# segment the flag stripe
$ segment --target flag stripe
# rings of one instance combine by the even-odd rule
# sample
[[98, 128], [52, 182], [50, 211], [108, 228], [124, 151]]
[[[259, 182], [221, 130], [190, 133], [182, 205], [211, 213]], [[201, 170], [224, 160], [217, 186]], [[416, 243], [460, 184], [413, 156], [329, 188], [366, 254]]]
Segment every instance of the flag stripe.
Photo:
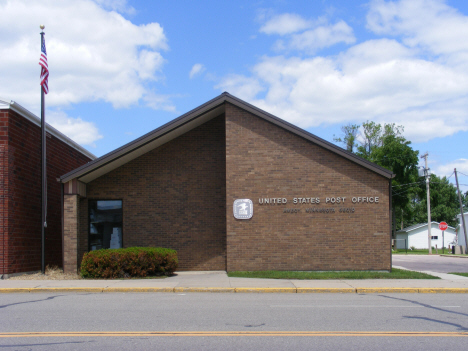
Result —
[[46, 49], [45, 44], [45, 38], [42, 43], [41, 50], [41, 54], [39, 62], [39, 64], [41, 67], [40, 84], [45, 94], [47, 94], [49, 90], [48, 87], [48, 79], [49, 73], [48, 66]]

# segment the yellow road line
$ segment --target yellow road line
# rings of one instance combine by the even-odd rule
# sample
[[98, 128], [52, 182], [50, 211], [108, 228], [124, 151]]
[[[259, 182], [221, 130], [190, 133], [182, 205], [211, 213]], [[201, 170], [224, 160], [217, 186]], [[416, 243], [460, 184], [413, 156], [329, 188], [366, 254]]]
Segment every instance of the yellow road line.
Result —
[[468, 337], [468, 332], [427, 332], [381, 331], [165, 331], [135, 331], [131, 332], [119, 331], [110, 331], [106, 332], [22, 332], [0, 333], [0, 338], [31, 337], [123, 337], [130, 336], [134, 337], [165, 336], [181, 337], [186, 336], [214, 336], [223, 337], [246, 336], [306, 336], [310, 337], [327, 336], [343, 336], [347, 337], [351, 336], [366, 337], [376, 336], [379, 337], [427, 337], [433, 336], [440, 337]]

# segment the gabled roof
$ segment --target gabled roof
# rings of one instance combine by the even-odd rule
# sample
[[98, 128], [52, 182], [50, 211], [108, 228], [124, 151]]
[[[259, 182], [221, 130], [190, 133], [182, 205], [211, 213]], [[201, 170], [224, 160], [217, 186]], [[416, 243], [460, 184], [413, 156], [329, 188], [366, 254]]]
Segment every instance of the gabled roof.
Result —
[[[426, 223], [419, 223], [421, 224], [416, 224], [402, 229], [396, 232], [397, 233], [406, 233], [423, 227], [427, 227], [428, 224]], [[439, 222], [433, 221], [431, 223], [431, 228], [435, 225], [439, 226]], [[451, 229], [455, 231], [455, 228], [450, 226], [448, 226], [448, 229]]]
[[[25, 108], [19, 104], [14, 101], [9, 101], [5, 99], [0, 98], [0, 109], [9, 109], [17, 113], [28, 120], [40, 127], [41, 125], [41, 119]], [[93, 160], [96, 159], [96, 156], [69, 138], [47, 123], [46, 124], [46, 131], [58, 139], [67, 144], [81, 153]]]
[[158, 128], [127, 144], [105, 155], [62, 176], [60, 180], [64, 183], [77, 178], [82, 182], [87, 183], [109, 172], [155, 148], [179, 136], [224, 113], [225, 109], [225, 103], [230, 103], [284, 129], [289, 131], [320, 146], [368, 169], [386, 178], [390, 179], [394, 176], [392, 172], [371, 162], [367, 161], [333, 144], [256, 107], [226, 92]]

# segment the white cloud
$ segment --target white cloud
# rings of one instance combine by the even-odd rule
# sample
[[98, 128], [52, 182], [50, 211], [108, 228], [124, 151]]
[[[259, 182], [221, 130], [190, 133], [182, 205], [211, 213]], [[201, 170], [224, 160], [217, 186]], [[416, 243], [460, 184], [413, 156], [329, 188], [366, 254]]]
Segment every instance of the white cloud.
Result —
[[104, 8], [122, 13], [133, 14], [137, 11], [132, 7], [128, 5], [126, 0], [92, 0]]
[[177, 112], [175, 107], [171, 101], [171, 96], [167, 95], [156, 94], [152, 93], [147, 93], [143, 98], [147, 106], [153, 109], [158, 110], [163, 110], [171, 112]]
[[197, 63], [198, 64], [194, 64], [189, 74], [189, 78], [191, 79], [205, 71], [206, 68], [205, 68], [203, 64]]
[[457, 169], [457, 172], [461, 172], [468, 175], [468, 159], [460, 158], [462, 159], [458, 159], [446, 164], [438, 166], [436, 170], [436, 173], [440, 176], [448, 176], [452, 174], [453, 173], [455, 168]]
[[332, 46], [338, 43], [352, 44], [356, 40], [353, 33], [353, 29], [345, 22], [341, 20], [334, 24], [329, 24], [325, 17], [320, 17], [313, 21], [307, 20], [296, 14], [288, 13], [274, 16], [261, 26], [260, 32], [271, 35], [276, 34], [285, 38], [277, 41], [274, 46], [276, 51], [291, 50], [302, 50], [308, 53], [313, 53], [320, 49]]
[[[441, 177], [445, 176], [449, 177], [453, 173], [455, 168], [457, 169], [460, 191], [464, 192], [468, 191], [468, 159], [461, 158], [442, 165], [436, 166], [435, 171], [436, 174]], [[455, 178], [453, 175], [450, 179], [451, 182], [455, 184]]]
[[95, 147], [95, 142], [103, 137], [98, 130], [94, 123], [85, 121], [80, 118], [73, 118], [66, 115], [63, 111], [58, 110], [48, 110], [46, 114], [47, 116], [47, 123], [51, 125], [74, 141], [82, 145], [87, 145]]
[[[228, 91], [276, 115], [304, 128], [352, 122], [360, 123], [368, 119], [383, 123], [395, 123], [405, 125], [405, 136], [416, 143], [468, 130], [468, 68], [460, 57], [468, 57], [468, 42], [458, 37], [458, 43], [450, 39], [450, 44], [442, 45], [445, 35], [434, 33], [429, 27], [442, 29], [447, 26], [454, 33], [468, 33], [467, 17], [448, 7], [443, 1], [431, 0], [405, 0], [397, 2], [374, 1], [369, 6], [368, 27], [377, 33], [377, 39], [361, 42], [334, 56], [310, 56], [311, 49], [320, 47], [320, 40], [312, 40], [310, 45], [304, 44], [295, 46], [303, 52], [296, 57], [278, 56], [264, 56], [252, 68], [250, 76], [226, 76], [216, 88]], [[283, 48], [294, 42], [291, 38], [302, 35], [306, 32], [283, 37]], [[344, 38], [351, 40], [352, 30], [344, 31]], [[330, 43], [334, 39], [330, 36], [324, 43]]]
[[342, 20], [333, 25], [320, 26], [302, 33], [292, 35], [289, 47], [294, 49], [303, 50], [307, 52], [314, 53], [316, 50], [328, 47], [343, 42], [347, 44], [351, 44], [355, 42], [355, 38], [351, 27]]
[[225, 77], [220, 82], [215, 88], [230, 92], [246, 100], [253, 100], [257, 94], [264, 90], [260, 83], [258, 79], [254, 78], [250, 78], [240, 75], [236, 75], [232, 74]]
[[411, 47], [418, 47], [425, 48], [435, 54], [439, 54], [448, 55], [456, 53], [465, 53], [468, 49], [468, 42], [466, 39], [466, 34], [468, 30], [468, 18], [441, 0], [407, 0], [387, 2], [373, 0], [371, 3], [367, 18], [368, 28], [378, 34], [383, 34], [397, 36], [402, 36], [405, 44]]
[[0, 56], [3, 60], [0, 69], [0, 95], [8, 97], [37, 112], [40, 104], [39, 83], [39, 67], [38, 63], [40, 48], [39, 24], [45, 24], [46, 41], [50, 73], [49, 82], [50, 92], [47, 97], [47, 105], [51, 107], [91, 101], [103, 101], [111, 103], [115, 107], [126, 107], [140, 102], [144, 97], [152, 92], [149, 82], [157, 81], [161, 78], [164, 59], [161, 52], [168, 49], [167, 40], [162, 27], [157, 23], [135, 25], [116, 11], [130, 12], [131, 8], [122, 0], [52, 0], [36, 1], [17, 0], [0, 2], [1, 23]]
[[311, 22], [304, 19], [300, 16], [296, 14], [285, 13], [285, 14], [275, 16], [270, 19], [260, 28], [260, 32], [267, 34], [277, 34], [282, 35], [289, 34], [303, 30], [311, 27]]

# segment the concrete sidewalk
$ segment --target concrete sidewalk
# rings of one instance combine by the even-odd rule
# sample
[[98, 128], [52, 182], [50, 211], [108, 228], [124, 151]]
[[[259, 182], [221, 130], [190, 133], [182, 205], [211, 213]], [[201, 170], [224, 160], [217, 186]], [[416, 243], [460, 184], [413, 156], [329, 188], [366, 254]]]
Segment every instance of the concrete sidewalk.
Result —
[[179, 272], [174, 276], [161, 279], [95, 280], [0, 280], [0, 293], [27, 292], [171, 292], [175, 293], [194, 292], [228, 292], [237, 293], [248, 292], [303, 293], [318, 293], [322, 292], [329, 293], [376, 293], [380, 292], [395, 293], [399, 292], [406, 293], [468, 293], [468, 278], [459, 276], [441, 273], [425, 272], [434, 275], [439, 275], [442, 279], [430, 279], [426, 280], [412, 279], [397, 280], [393, 279], [343, 280], [299, 280], [279, 279], [229, 278], [225, 272], [215, 272]]

